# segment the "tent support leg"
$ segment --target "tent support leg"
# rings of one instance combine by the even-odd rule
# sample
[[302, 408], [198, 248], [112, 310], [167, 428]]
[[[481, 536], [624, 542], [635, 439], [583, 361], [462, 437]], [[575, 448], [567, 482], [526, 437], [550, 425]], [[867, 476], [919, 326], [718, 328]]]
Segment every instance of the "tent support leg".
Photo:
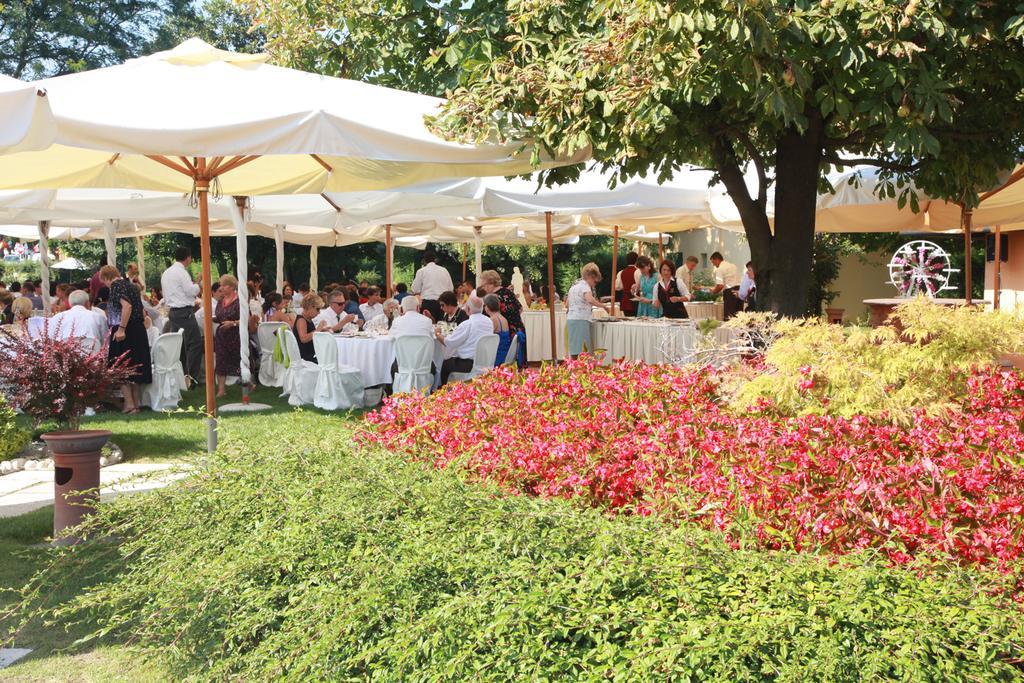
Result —
[[967, 306], [972, 305], [972, 276], [971, 261], [972, 226], [973, 210], [962, 207], [962, 212], [961, 216], [964, 234], [964, 242], [965, 264], [964, 268], [965, 280], [965, 299]]
[[612, 259], [610, 278], [611, 277], [610, 291], [611, 295], [611, 316], [615, 317], [616, 295], [616, 290], [615, 288], [617, 272], [618, 249], [619, 233], [619, 226], [615, 224], [613, 234]]
[[1001, 276], [1001, 225], [995, 225], [994, 263], [993, 298], [993, 310], [1000, 310]]
[[393, 292], [393, 259], [392, 252], [393, 248], [391, 230], [391, 224], [386, 224], [386, 234], [385, 247], [386, 251], [385, 258], [385, 267], [386, 271], [385, 278], [385, 282], [386, 290], [384, 299], [392, 298]]
[[212, 285], [208, 195], [210, 180], [206, 175], [206, 158], [196, 158], [196, 190], [198, 195], [200, 226], [201, 267], [204, 345], [204, 368], [206, 403], [207, 445], [209, 453], [214, 453], [217, 445], [217, 431], [214, 365], [213, 312], [210, 294]]
[[545, 215], [548, 271], [548, 291], [547, 302], [549, 310], [549, 318], [551, 341], [551, 352], [552, 362], [557, 363], [558, 361], [556, 328], [557, 330], [555, 303], [555, 285], [553, 255], [552, 220], [552, 212], [548, 211]]

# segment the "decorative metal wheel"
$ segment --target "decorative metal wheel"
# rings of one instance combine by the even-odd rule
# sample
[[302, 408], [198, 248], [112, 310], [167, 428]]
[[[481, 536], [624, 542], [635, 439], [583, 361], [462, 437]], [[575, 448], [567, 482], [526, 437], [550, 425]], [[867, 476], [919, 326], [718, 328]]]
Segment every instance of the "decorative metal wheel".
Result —
[[909, 297], [921, 295], [933, 297], [939, 292], [956, 289], [950, 283], [951, 274], [960, 271], [950, 267], [949, 254], [937, 244], [926, 240], [915, 240], [903, 245], [897, 250], [889, 264], [890, 283], [899, 290], [900, 296]]

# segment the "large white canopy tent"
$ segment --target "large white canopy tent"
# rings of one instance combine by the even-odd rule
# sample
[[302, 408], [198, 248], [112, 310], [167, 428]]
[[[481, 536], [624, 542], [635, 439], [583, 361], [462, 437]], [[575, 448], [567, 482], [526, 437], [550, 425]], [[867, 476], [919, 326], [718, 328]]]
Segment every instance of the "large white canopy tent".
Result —
[[[429, 130], [425, 118], [439, 111], [440, 99], [272, 66], [265, 55], [245, 55], [216, 49], [193, 38], [174, 49], [111, 67], [43, 80], [35, 85], [46, 89], [56, 123], [56, 144], [37, 152], [22, 152], [0, 156], [0, 189], [57, 189], [77, 187], [118, 187], [194, 194], [200, 221], [204, 287], [209, 291], [209, 193], [232, 196], [371, 190], [448, 178], [516, 174], [532, 170], [530, 145], [517, 140], [472, 146], [443, 140]], [[207, 300], [205, 311], [206, 394], [211, 450], [215, 442], [212, 316]], [[581, 161], [586, 152], [573, 159], [554, 160], [538, 151], [542, 165]], [[46, 254], [47, 227], [43, 225], [41, 253]]]

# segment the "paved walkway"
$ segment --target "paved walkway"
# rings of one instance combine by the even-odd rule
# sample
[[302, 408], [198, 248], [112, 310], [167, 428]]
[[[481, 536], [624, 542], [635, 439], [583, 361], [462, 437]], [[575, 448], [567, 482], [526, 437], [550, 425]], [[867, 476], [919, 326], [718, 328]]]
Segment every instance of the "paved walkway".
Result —
[[[54, 474], [51, 470], [24, 470], [0, 476], [0, 518], [17, 516], [54, 503]], [[184, 472], [170, 472], [176, 465], [119, 463], [101, 469], [101, 500], [125, 493], [149, 490], [162, 487], [177, 479], [188, 475]]]

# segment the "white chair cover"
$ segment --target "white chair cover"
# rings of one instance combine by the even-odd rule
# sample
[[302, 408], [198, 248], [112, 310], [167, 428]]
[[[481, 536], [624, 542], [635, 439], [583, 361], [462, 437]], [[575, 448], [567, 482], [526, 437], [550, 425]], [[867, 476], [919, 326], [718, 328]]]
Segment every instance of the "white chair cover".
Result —
[[404, 393], [421, 392], [428, 395], [434, 383], [434, 376], [431, 372], [431, 364], [434, 353], [435, 340], [431, 337], [423, 335], [412, 335], [395, 338], [394, 347], [398, 367], [397, 372], [393, 380], [393, 393], [397, 394]]
[[41, 316], [29, 317], [26, 321], [26, 331], [31, 339], [38, 339], [42, 337], [48, 325], [49, 318]]
[[284, 372], [282, 385], [283, 391], [282, 396], [288, 396], [289, 405], [299, 406], [313, 403], [314, 393], [319, 372], [318, 364], [302, 360], [296, 337], [290, 328], [281, 331], [284, 337], [288, 361], [288, 366]]
[[454, 372], [449, 375], [449, 381], [456, 382], [468, 381], [480, 376], [486, 372], [494, 368], [500, 338], [495, 334], [481, 336], [476, 345], [473, 369], [468, 373], [462, 373]]
[[153, 383], [143, 387], [141, 400], [155, 411], [176, 409], [181, 399], [181, 392], [186, 389], [186, 382], [180, 359], [180, 355], [183, 342], [183, 331], [160, 335], [152, 347], [153, 371]]
[[346, 410], [363, 406], [363, 383], [361, 370], [353, 366], [340, 365], [338, 361], [338, 347], [333, 335], [325, 332], [316, 332], [313, 336], [313, 342], [318, 364], [318, 372], [315, 385], [313, 402], [316, 407], [325, 410]]
[[511, 342], [506, 357], [501, 364], [506, 366], [511, 365], [517, 365], [518, 345], [519, 341], [517, 336], [514, 333], [511, 337]]
[[287, 325], [280, 322], [264, 322], [259, 325], [257, 332], [257, 337], [259, 345], [261, 358], [260, 362], [259, 379], [260, 384], [270, 387], [282, 387], [284, 378], [285, 368], [280, 364], [275, 362], [273, 356], [277, 340], [276, 333], [282, 328], [287, 329]]

